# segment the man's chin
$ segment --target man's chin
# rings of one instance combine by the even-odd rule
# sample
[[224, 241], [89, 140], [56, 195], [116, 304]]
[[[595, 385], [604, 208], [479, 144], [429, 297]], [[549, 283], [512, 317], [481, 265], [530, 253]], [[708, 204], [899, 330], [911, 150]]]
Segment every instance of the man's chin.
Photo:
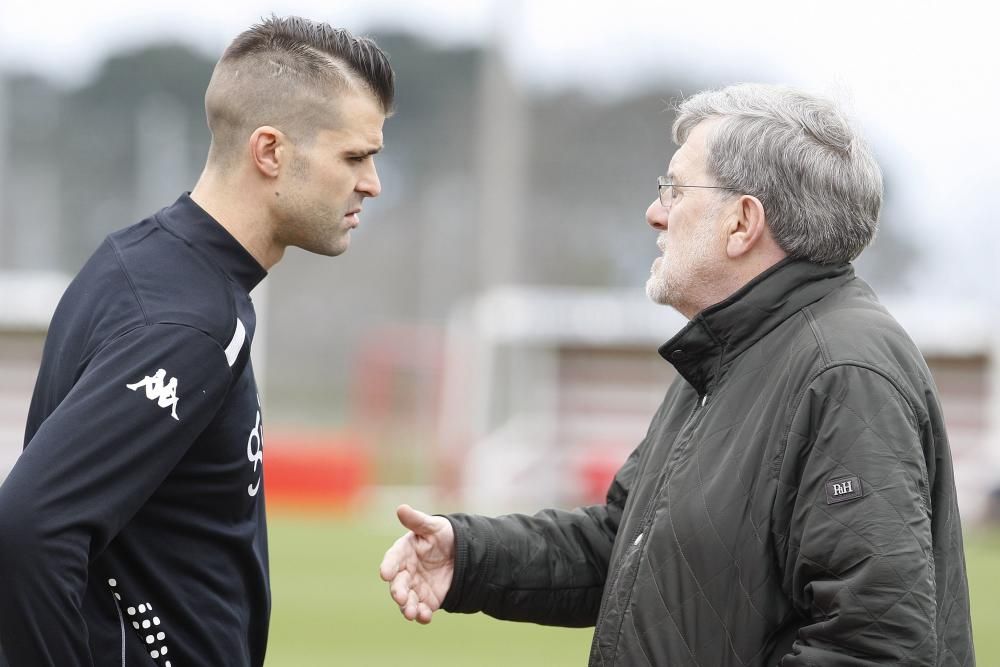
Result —
[[310, 253], [330, 257], [336, 257], [346, 252], [350, 243], [349, 236], [346, 236], [333, 242], [323, 244], [315, 243], [308, 245], [302, 244], [297, 247]]
[[662, 280], [658, 276], [652, 275], [647, 281], [645, 288], [648, 298], [655, 303], [661, 305], [669, 305], [668, 291], [666, 286]]
[[348, 239], [346, 239], [341, 242], [331, 247], [327, 253], [323, 253], [328, 256], [333, 257], [341, 255], [345, 253], [348, 249], [350, 244]]

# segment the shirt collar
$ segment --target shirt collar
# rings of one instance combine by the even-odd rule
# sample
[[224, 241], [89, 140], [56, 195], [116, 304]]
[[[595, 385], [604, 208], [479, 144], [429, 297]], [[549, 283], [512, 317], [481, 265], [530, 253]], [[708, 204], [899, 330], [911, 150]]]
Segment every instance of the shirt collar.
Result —
[[821, 265], [803, 260], [787, 258], [762, 273], [727, 299], [700, 312], [676, 335], [659, 348], [659, 352], [702, 396], [708, 391], [729, 363], [791, 316], [853, 279], [854, 271], [850, 264]]
[[191, 198], [189, 193], [183, 193], [175, 203], [159, 212], [156, 217], [161, 224], [206, 256], [236, 282], [249, 292], [266, 277], [267, 272], [246, 249], [220, 224], [195, 202]]

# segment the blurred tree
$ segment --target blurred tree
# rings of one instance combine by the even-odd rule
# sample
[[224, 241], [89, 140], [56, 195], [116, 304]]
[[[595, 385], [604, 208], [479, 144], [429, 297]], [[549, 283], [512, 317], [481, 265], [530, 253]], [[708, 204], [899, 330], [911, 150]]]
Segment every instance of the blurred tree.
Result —
[[[388, 52], [397, 74], [397, 112], [385, 125], [385, 151], [377, 158], [384, 195], [367, 203], [350, 252], [334, 261], [299, 253], [277, 267], [269, 281], [270, 335], [269, 401], [288, 419], [333, 423], [339, 421], [350, 396], [355, 352], [371, 340], [370, 331], [400, 323], [442, 325], [452, 307], [481, 289], [483, 189], [492, 186], [477, 175], [493, 156], [477, 154], [483, 133], [496, 132], [481, 113], [484, 52], [477, 48], [441, 48], [406, 34], [382, 34], [375, 38]], [[74, 273], [107, 233], [148, 215], [194, 185], [209, 145], [202, 98], [215, 61], [179, 44], [158, 44], [116, 55], [103, 64], [93, 81], [66, 92], [36, 77], [10, 76], [7, 97], [9, 127], [5, 227], [0, 263], [27, 267], [57, 266]], [[519, 284], [642, 288], [656, 252], [653, 232], [644, 224], [644, 211], [655, 196], [655, 177], [663, 172], [674, 149], [670, 137], [672, 99], [707, 85], [678, 79], [650, 82], [649, 91], [609, 98], [599, 90], [523, 91], [525, 123], [522, 170], [520, 240], [516, 247]], [[889, 186], [881, 238], [862, 260], [862, 272], [886, 291], [903, 286], [914, 249], [896, 231], [903, 218]]]
[[[180, 44], [157, 44], [113, 56], [105, 62], [92, 82], [65, 95], [58, 136], [62, 187], [60, 194], [64, 219], [64, 259], [70, 270], [84, 261], [107, 233], [146, 216], [169, 203], [184, 190], [192, 187], [200, 171], [208, 146], [210, 136], [204, 119], [203, 96], [215, 62]], [[140, 132], [155, 132], [156, 128], [142, 128], [151, 108], [160, 107], [179, 117], [166, 122], [188, 128], [187, 136], [176, 149], [182, 156], [180, 163], [173, 158], [174, 172], [162, 174], [163, 190], [173, 193], [166, 199], [146, 200], [140, 197], [140, 179], [148, 177], [149, 169], [160, 169], [164, 155], [148, 150], [151, 144], [140, 137]]]
[[3, 179], [3, 210], [0, 216], [4, 223], [0, 240], [0, 269], [60, 269], [60, 241], [62, 211], [59, 198], [61, 173], [57, 166], [61, 157], [58, 142], [52, 137], [58, 131], [62, 110], [62, 92], [52, 84], [36, 76], [12, 75], [6, 79], [7, 137], [0, 144], [5, 146], [0, 175]]
[[890, 164], [881, 159], [884, 182], [884, 197], [878, 232], [875, 242], [865, 250], [856, 262], [858, 273], [878, 291], [884, 294], [901, 292], [908, 289], [911, 273], [919, 260], [919, 247], [905, 235], [905, 231], [916, 227], [906, 223], [911, 215], [905, 203], [899, 200]]

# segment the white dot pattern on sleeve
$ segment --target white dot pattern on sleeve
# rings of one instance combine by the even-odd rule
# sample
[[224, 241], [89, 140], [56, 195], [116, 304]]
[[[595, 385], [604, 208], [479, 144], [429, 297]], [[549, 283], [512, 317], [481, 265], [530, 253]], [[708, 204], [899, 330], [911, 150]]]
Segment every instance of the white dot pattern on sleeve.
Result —
[[[138, 618], [130, 619], [133, 627], [137, 632], [140, 640], [144, 642], [151, 658], [158, 661], [168, 654], [168, 646], [166, 642], [166, 633], [161, 630], [154, 634], [151, 630], [155, 625], [158, 630], [162, 623], [160, 616], [152, 616], [153, 608], [151, 603], [147, 601], [135, 606], [128, 606], [125, 611], [131, 617], [135, 617], [138, 613]], [[110, 578], [106, 581], [111, 588], [117, 601], [121, 601], [122, 597], [118, 590], [118, 581], [114, 578]], [[171, 667], [171, 663], [168, 659], [162, 663], [162, 667]]]
[[[147, 645], [150, 652], [150, 656], [155, 660], [159, 660], [168, 653], [168, 646], [165, 642], [166, 638], [166, 633], [162, 630], [155, 633], [150, 632], [149, 634], [144, 636], [144, 640]], [[160, 626], [162, 622], [159, 616], [152, 616], [142, 619], [141, 627], [145, 630], [149, 630], [155, 626]], [[141, 614], [152, 614], [153, 607], [151, 603], [146, 602], [139, 605], [138, 609]], [[169, 667], [169, 661], [165, 661], [163, 667]], [[161, 644], [157, 647], [152, 646], [157, 643]]]

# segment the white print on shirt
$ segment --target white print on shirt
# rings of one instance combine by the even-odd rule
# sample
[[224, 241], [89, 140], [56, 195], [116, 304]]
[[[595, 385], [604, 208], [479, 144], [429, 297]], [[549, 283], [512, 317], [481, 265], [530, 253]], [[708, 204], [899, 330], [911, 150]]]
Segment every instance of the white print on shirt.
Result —
[[146, 376], [143, 380], [125, 386], [129, 389], [135, 391], [144, 386], [146, 397], [151, 400], [157, 400], [158, 407], [171, 407], [171, 415], [174, 419], [179, 421], [176, 410], [179, 400], [176, 394], [178, 381], [176, 377], [170, 379], [169, 383], [164, 385], [166, 374], [165, 369], [160, 369], [152, 376]]
[[246, 331], [242, 321], [237, 318], [236, 321], [235, 330], [233, 338], [227, 346], [225, 350], [227, 361], [230, 367], [234, 365], [242, 348], [246, 338]]
[[[135, 606], [128, 606], [125, 611], [129, 621], [148, 651], [151, 658], [158, 661], [168, 655], [169, 648], [166, 642], [167, 636], [161, 627], [161, 619], [154, 614], [151, 602], [146, 602]], [[108, 583], [117, 601], [122, 602], [122, 596], [119, 592], [117, 579], [111, 578]], [[167, 659], [162, 663], [162, 667], [171, 667], [171, 661]]]
[[[247, 446], [247, 456], [249, 461], [253, 463], [253, 471], [257, 472], [258, 463], [262, 463], [263, 456], [261, 430], [261, 414], [259, 408], [256, 414], [256, 422], [254, 427], [249, 436]], [[247, 491], [249, 496], [253, 497], [258, 493], [261, 479], [259, 473], [256, 483], [248, 485]]]

